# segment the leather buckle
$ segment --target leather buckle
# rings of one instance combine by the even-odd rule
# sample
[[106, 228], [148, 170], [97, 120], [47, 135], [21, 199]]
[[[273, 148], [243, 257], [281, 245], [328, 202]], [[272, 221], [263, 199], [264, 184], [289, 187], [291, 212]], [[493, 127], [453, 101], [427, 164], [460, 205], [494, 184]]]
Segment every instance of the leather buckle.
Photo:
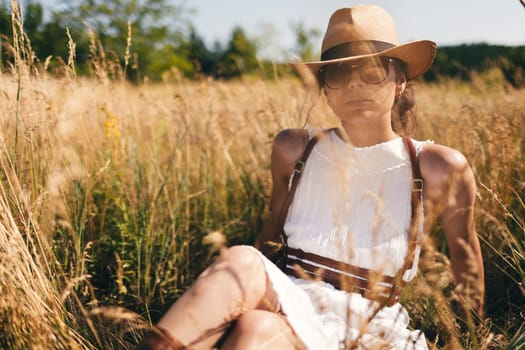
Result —
[[300, 160], [296, 162], [294, 168], [294, 172], [300, 175], [304, 169], [305, 162]]
[[422, 192], [423, 190], [423, 180], [421, 179], [413, 179], [412, 182], [412, 192]]

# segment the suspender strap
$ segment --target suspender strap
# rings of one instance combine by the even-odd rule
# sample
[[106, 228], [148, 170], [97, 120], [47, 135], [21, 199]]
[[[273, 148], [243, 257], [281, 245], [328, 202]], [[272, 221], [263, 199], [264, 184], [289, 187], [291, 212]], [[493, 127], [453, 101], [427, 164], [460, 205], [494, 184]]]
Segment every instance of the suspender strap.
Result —
[[286, 198], [280, 210], [276, 226], [279, 231], [279, 233], [282, 243], [286, 246], [287, 241], [287, 237], [284, 231], [284, 224], [287, 217], [289, 208], [293, 200], [296, 190], [305, 167], [306, 162], [313, 148], [320, 138], [324, 136], [334, 129], [328, 129], [319, 134], [314, 135], [309, 141], [306, 146], [301, 157], [295, 164], [294, 169], [292, 175], [292, 180], [290, 188]]
[[410, 269], [413, 264], [419, 229], [419, 223], [421, 207], [423, 187], [423, 181], [419, 165], [419, 161], [413, 142], [407, 137], [403, 135], [403, 139], [410, 158], [412, 173], [411, 196], [411, 218], [409, 231], [407, 256], [405, 258], [405, 263], [403, 271]]

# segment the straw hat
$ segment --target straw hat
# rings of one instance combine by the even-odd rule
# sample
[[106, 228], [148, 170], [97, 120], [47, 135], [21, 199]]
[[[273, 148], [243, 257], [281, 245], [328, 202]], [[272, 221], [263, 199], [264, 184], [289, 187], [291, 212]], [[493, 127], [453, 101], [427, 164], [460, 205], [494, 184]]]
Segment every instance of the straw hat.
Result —
[[331, 15], [322, 43], [321, 61], [311, 62], [296, 62], [291, 65], [300, 71], [307, 67], [316, 75], [320, 67], [328, 64], [349, 61], [375, 56], [383, 56], [397, 58], [407, 63], [407, 79], [413, 79], [424, 73], [432, 64], [436, 51], [436, 43], [429, 40], [421, 40], [400, 44], [398, 39], [395, 25], [391, 16], [381, 7], [374, 5], [359, 5], [354, 7], [338, 9]]

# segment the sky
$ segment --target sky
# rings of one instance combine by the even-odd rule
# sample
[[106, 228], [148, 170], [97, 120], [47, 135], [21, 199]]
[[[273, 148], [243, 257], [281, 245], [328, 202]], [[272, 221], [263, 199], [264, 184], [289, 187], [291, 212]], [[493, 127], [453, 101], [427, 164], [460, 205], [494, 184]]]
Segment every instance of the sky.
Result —
[[[346, 0], [261, 0], [257, 1], [241, 0], [166, 0], [173, 4], [181, 4], [192, 10], [187, 16], [198, 32], [210, 46], [216, 41], [225, 44], [236, 25], [242, 27], [250, 38], [259, 38], [261, 55], [276, 58], [289, 57], [295, 42], [292, 25], [302, 22], [307, 29], [318, 29], [322, 35], [314, 42], [318, 48], [329, 17], [338, 8], [352, 6], [363, 2]], [[525, 7], [517, 0], [442, 0], [438, 1], [420, 0], [370, 0], [366, 2], [382, 6], [390, 13], [396, 23], [400, 42], [422, 39], [434, 40], [439, 46], [485, 42], [491, 44], [516, 45], [525, 45]], [[61, 0], [42, 0], [43, 4], [61, 3]]]
[[[400, 42], [422, 39], [430, 39], [436, 41], [438, 46], [485, 42], [493, 44], [516, 45], [525, 45], [525, 9], [519, 0], [442, 0], [438, 1], [420, 0], [384, 0], [367, 2], [382, 6], [390, 13], [396, 23]], [[306, 28], [317, 28], [323, 34], [331, 13], [340, 7], [349, 7], [363, 2], [344, 0], [264, 0], [260, 1], [234, 0], [195, 0], [185, 2], [196, 10], [192, 17], [198, 32], [207, 40], [226, 41], [235, 25], [240, 25], [249, 35], [265, 37], [265, 32], [270, 40], [262, 43], [266, 51], [277, 54], [285, 52], [294, 46], [294, 38], [290, 23], [304, 22]]]

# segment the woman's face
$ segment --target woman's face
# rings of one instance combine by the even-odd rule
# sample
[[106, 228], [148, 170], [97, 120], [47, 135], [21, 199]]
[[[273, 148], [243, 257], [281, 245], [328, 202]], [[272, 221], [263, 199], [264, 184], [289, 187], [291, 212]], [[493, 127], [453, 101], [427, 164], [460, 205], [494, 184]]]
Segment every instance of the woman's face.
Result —
[[347, 63], [339, 66], [325, 67], [324, 76], [324, 88], [328, 103], [336, 115], [344, 122], [365, 122], [369, 123], [380, 118], [390, 118], [392, 108], [396, 94], [402, 92], [406, 84], [405, 79], [398, 79], [393, 60], [388, 60], [382, 62], [375, 58], [375, 61], [366, 61]]

